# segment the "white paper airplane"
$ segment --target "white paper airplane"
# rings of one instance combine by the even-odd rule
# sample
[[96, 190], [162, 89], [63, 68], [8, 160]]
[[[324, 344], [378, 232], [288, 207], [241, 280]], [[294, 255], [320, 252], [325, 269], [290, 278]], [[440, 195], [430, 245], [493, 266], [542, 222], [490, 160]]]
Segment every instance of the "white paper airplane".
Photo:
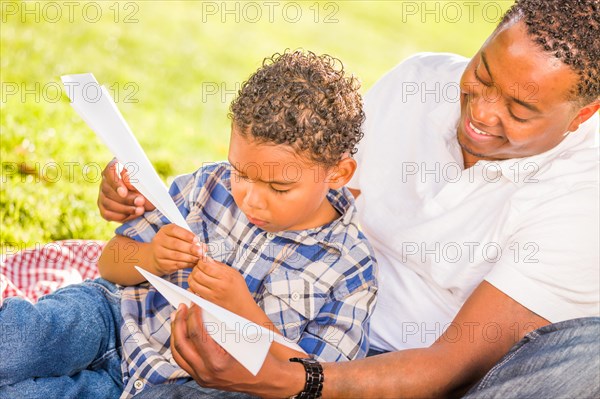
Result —
[[263, 364], [270, 347], [273, 341], [300, 352], [304, 352], [300, 346], [287, 340], [281, 335], [231, 312], [196, 295], [149, 272], [135, 265], [135, 268], [176, 308], [181, 304], [189, 306], [194, 303], [203, 309], [203, 319], [206, 330], [213, 339], [254, 375], [258, 373]]
[[112, 152], [119, 162], [129, 167], [132, 185], [143, 195], [166, 217], [173, 223], [190, 231], [191, 229], [178, 209], [163, 182], [158, 175], [124, 119], [106, 88], [99, 85], [92, 73], [82, 74], [66, 75], [61, 78], [71, 101], [71, 105], [75, 110]]

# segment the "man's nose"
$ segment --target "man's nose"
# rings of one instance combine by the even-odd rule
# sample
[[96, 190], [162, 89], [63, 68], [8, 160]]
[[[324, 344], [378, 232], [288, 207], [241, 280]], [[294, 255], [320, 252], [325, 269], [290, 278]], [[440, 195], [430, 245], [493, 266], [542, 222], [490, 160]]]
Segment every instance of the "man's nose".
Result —
[[485, 91], [477, 95], [473, 95], [469, 103], [471, 119], [477, 124], [485, 126], [495, 126], [499, 123], [498, 110], [501, 99], [496, 92], [492, 93], [485, 93]]

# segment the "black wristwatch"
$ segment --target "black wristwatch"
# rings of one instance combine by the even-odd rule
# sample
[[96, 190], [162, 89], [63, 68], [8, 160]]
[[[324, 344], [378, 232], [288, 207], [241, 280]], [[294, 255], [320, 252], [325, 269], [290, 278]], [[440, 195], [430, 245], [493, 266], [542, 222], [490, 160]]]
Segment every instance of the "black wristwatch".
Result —
[[289, 399], [316, 399], [321, 397], [322, 389], [323, 389], [324, 377], [323, 369], [320, 363], [316, 360], [309, 358], [290, 358], [289, 362], [297, 362], [303, 364], [306, 372], [306, 382], [303, 391]]

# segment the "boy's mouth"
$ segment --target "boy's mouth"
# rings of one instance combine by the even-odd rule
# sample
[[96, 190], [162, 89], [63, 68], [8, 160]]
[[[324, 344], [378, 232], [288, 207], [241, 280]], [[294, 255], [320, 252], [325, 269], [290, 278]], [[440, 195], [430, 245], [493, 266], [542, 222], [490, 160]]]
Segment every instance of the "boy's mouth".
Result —
[[267, 223], [266, 221], [259, 219], [254, 218], [249, 215], [246, 215], [249, 221], [253, 224], [259, 227], [265, 226]]

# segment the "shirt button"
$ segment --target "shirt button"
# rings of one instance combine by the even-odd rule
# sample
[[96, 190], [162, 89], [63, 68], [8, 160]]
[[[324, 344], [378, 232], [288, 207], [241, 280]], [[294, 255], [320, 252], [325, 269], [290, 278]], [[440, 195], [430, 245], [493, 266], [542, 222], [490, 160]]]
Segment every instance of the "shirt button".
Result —
[[292, 300], [295, 301], [296, 301], [300, 300], [300, 296], [301, 297], [299, 293], [297, 292], [293, 292], [291, 296]]
[[143, 381], [138, 379], [138, 380], [135, 381], [134, 384], [133, 383], [135, 389], [138, 390], [142, 389], [144, 387], [144, 383]]
[[270, 232], [268, 233], [267, 234], [267, 238], [271, 240], [275, 238], [275, 234]]

